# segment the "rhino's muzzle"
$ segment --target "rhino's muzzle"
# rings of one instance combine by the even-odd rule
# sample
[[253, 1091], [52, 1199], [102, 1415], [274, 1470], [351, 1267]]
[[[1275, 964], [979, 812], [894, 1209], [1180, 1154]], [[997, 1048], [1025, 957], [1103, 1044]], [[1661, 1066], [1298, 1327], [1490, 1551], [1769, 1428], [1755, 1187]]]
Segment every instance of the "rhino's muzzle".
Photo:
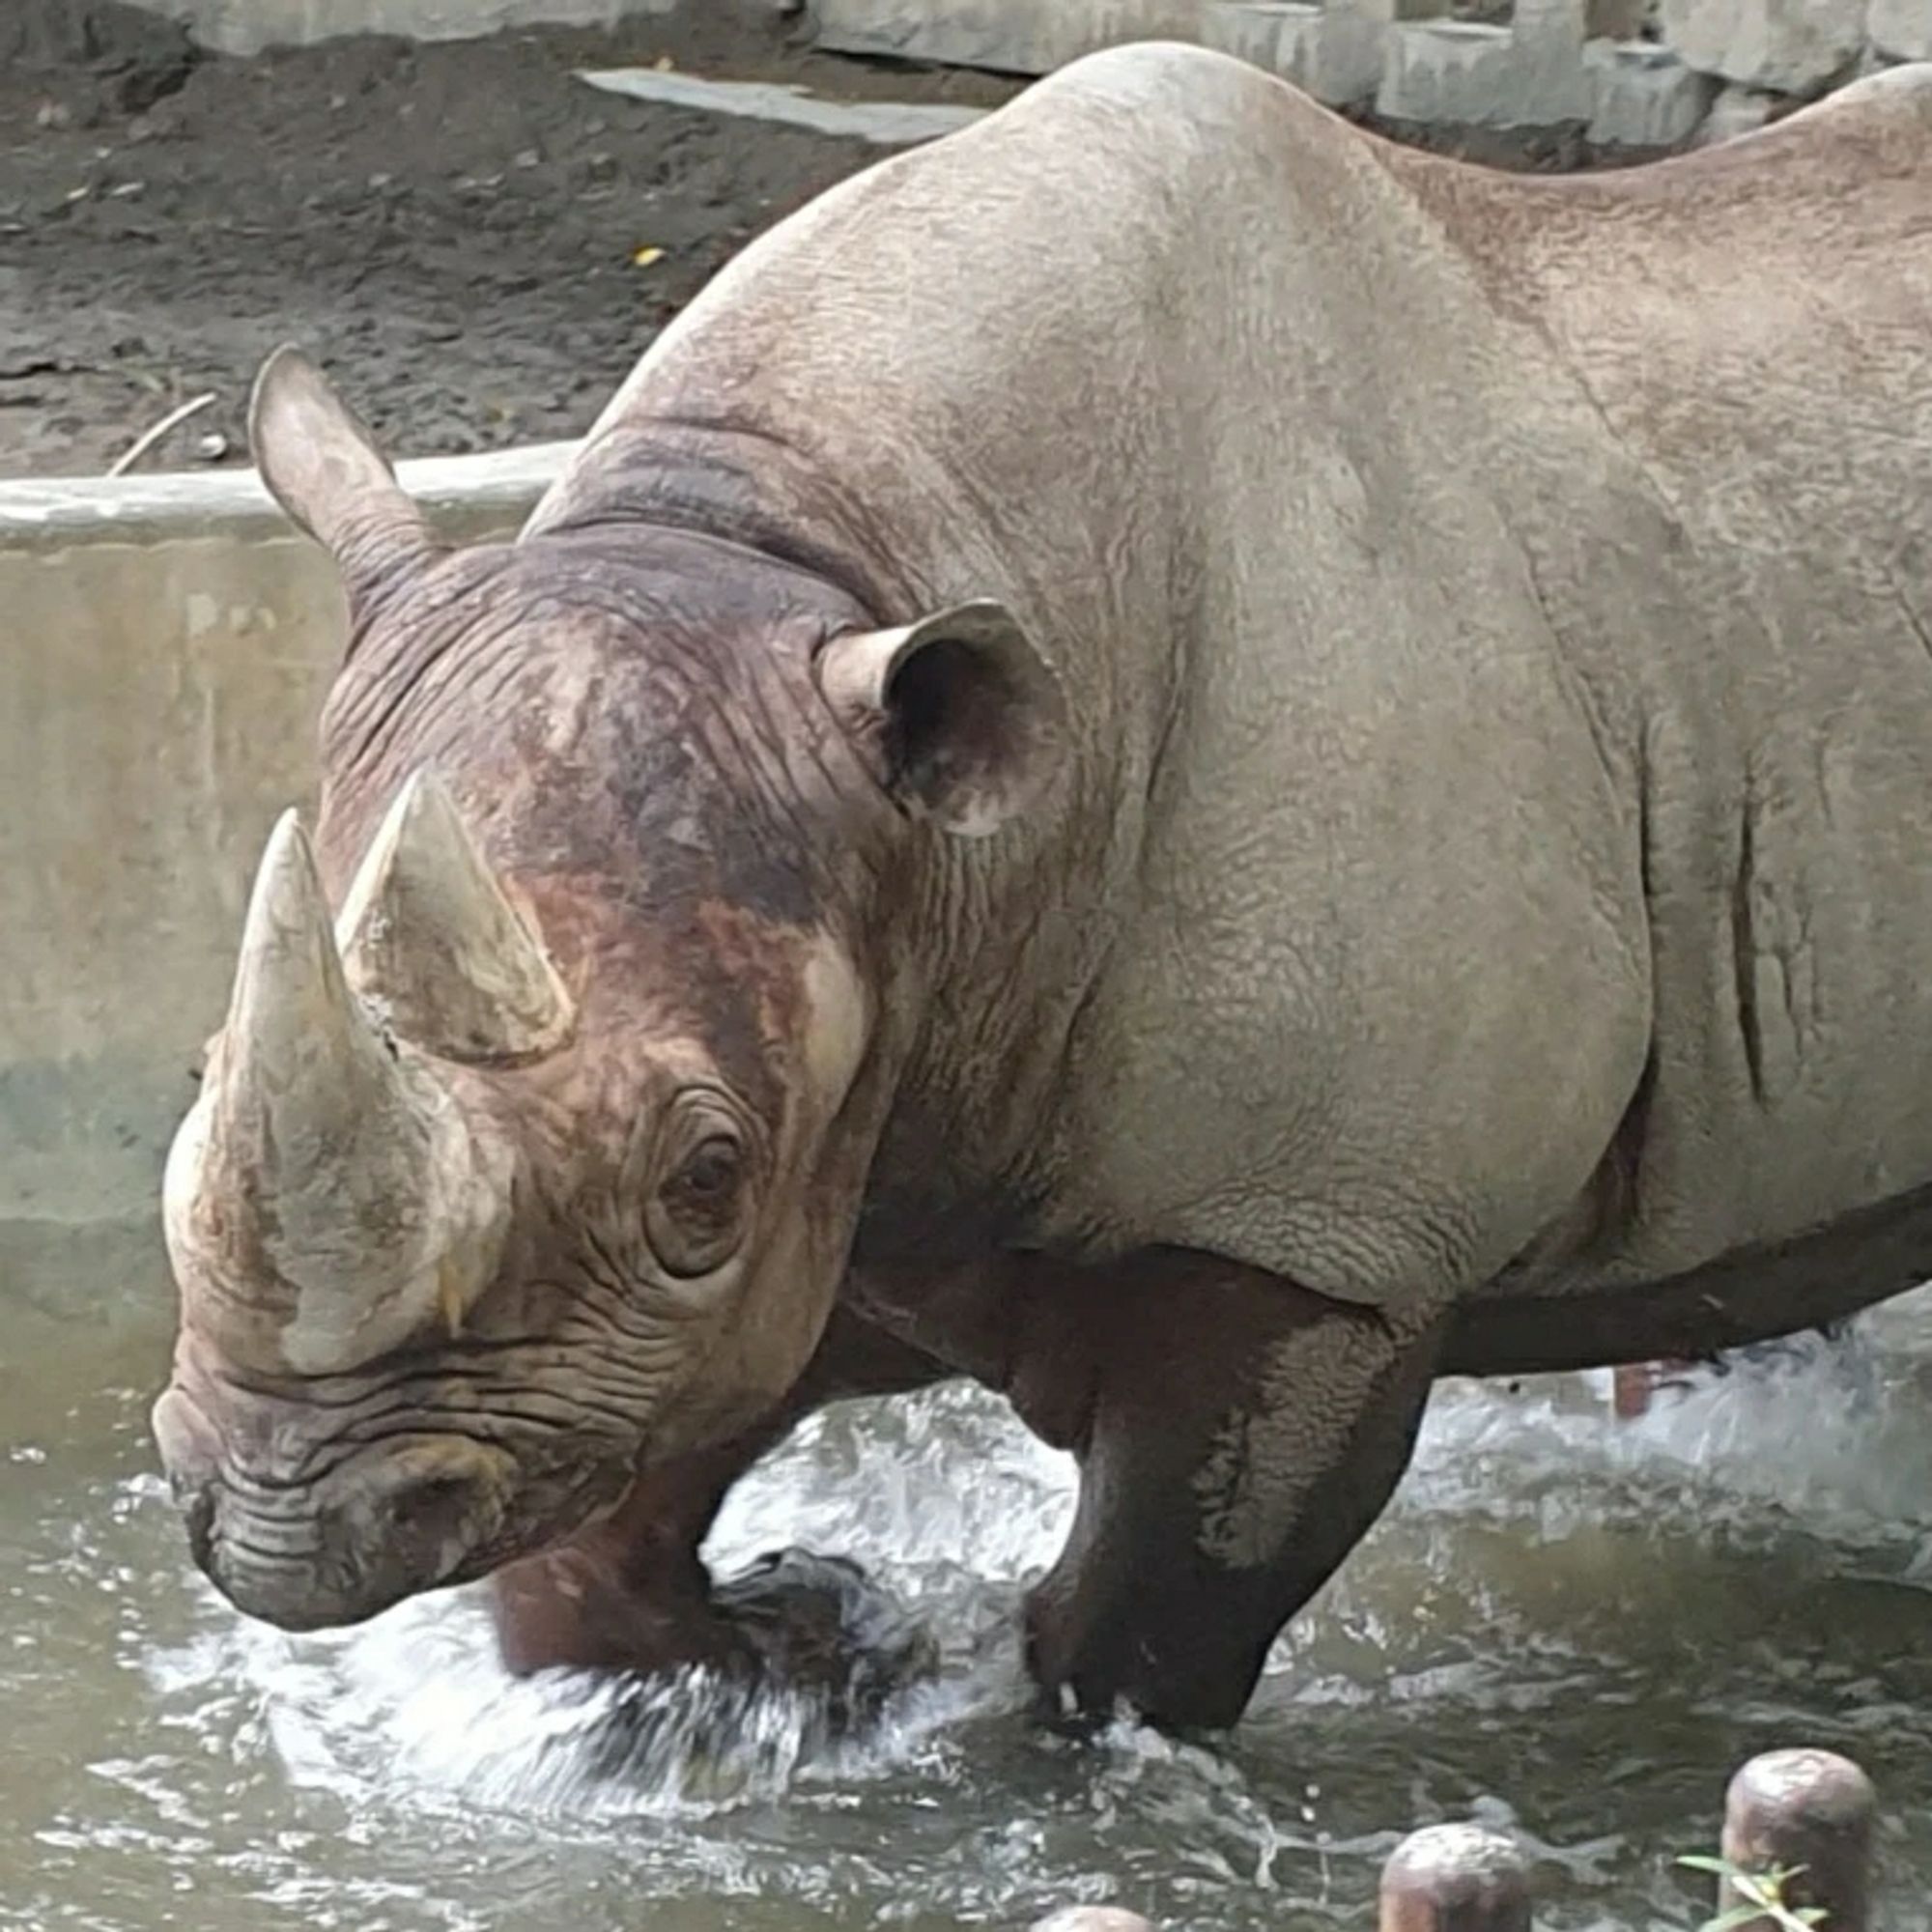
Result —
[[499, 1448], [448, 1435], [395, 1438], [357, 1452], [311, 1482], [291, 1486], [258, 1478], [224, 1456], [220, 1439], [191, 1398], [177, 1387], [161, 1397], [153, 1415], [154, 1432], [176, 1497], [185, 1512], [194, 1562], [239, 1610], [289, 1631], [316, 1630], [360, 1622], [419, 1592], [468, 1578], [490, 1567], [489, 1550], [504, 1520], [515, 1478], [514, 1458]]

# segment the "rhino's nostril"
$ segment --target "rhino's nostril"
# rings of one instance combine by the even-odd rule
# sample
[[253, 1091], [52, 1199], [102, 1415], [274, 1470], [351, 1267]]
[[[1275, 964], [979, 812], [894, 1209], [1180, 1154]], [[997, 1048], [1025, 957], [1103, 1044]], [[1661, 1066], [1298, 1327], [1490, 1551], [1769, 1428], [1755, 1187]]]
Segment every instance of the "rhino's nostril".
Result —
[[396, 1527], [402, 1530], [439, 1528], [456, 1525], [477, 1500], [474, 1484], [460, 1477], [445, 1476], [429, 1479], [394, 1498], [391, 1507]]
[[350, 1505], [345, 1525], [349, 1541], [371, 1566], [400, 1565], [415, 1575], [415, 1587], [427, 1587], [442, 1579], [493, 1535], [502, 1520], [510, 1459], [500, 1450], [444, 1439], [406, 1446], [366, 1470], [365, 1486]]

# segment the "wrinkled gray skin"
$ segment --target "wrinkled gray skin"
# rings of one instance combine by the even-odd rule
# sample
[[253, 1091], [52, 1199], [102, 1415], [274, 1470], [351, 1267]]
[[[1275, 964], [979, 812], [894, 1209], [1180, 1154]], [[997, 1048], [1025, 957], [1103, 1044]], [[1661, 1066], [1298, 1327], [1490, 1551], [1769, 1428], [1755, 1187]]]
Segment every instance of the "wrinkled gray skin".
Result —
[[[1029, 1605], [1033, 1667], [1056, 1701], [1215, 1725], [1239, 1715], [1269, 1641], [1376, 1518], [1405, 1463], [1432, 1378], [1694, 1353], [1827, 1320], [1932, 1273], [1932, 69], [1898, 71], [1717, 151], [1609, 177], [1509, 179], [1384, 146], [1244, 66], [1195, 50], [1146, 45], [1083, 61], [980, 126], [844, 184], [748, 250], [645, 357], [514, 547], [438, 553], [349, 417], [298, 360], [271, 364], [257, 394], [256, 447], [270, 487], [343, 563], [355, 632], [327, 717], [316, 857], [286, 828], [265, 869], [235, 1008], [169, 1178], [183, 1339], [156, 1425], [207, 1570], [242, 1608], [291, 1626], [355, 1620], [420, 1588], [495, 1572], [509, 1660], [639, 1667], [751, 1654], [695, 1551], [730, 1482], [800, 1414], [834, 1395], [975, 1375], [1083, 1465], [1068, 1549]], [[320, 904], [345, 912], [339, 970]]]

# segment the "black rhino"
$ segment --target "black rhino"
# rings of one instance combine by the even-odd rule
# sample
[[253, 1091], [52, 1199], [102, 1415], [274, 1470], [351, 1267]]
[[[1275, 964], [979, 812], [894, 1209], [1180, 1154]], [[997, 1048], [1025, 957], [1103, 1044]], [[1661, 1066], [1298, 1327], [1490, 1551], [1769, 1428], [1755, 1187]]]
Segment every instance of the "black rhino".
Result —
[[204, 1569], [242, 1609], [294, 1628], [359, 1620], [412, 1593], [494, 1573], [510, 1661], [634, 1667], [744, 1655], [696, 1551], [727, 1487], [802, 1412], [839, 1394], [976, 1376], [1082, 1465], [1066, 1551], [1030, 1599], [1032, 1666], [1054, 1701], [1194, 1725], [1237, 1718], [1270, 1641], [1375, 1520], [1406, 1464], [1432, 1378], [1690, 1354], [1832, 1319], [1932, 1273], [1932, 69], [1894, 71], [1728, 146], [1612, 176], [1515, 179], [1394, 148], [1231, 59], [1154, 43], [1081, 61], [978, 126], [853, 178], [753, 244], [652, 348], [515, 542], [445, 551], [313, 367], [284, 352], [260, 378], [252, 436], [269, 487], [341, 565], [354, 630], [325, 720], [319, 817], [276, 829], [250, 907], [232, 1007], [165, 1184], [181, 1338], [155, 1427]]

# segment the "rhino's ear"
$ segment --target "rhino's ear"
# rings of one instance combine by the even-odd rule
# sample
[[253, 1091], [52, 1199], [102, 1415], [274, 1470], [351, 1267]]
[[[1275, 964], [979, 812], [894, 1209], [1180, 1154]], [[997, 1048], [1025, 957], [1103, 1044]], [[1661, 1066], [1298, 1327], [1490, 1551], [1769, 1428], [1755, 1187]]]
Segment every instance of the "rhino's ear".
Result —
[[329, 549], [342, 571], [353, 602], [372, 584], [428, 554], [435, 548], [424, 520], [369, 434], [304, 354], [286, 344], [268, 358], [254, 382], [248, 419], [250, 445], [266, 486], [296, 524]]
[[990, 834], [1028, 806], [1050, 781], [1065, 753], [1066, 712], [1060, 682], [1010, 611], [997, 602], [978, 601], [945, 610], [899, 629], [841, 634], [825, 644], [816, 661], [820, 689], [882, 783], [905, 807], [964, 837]]

